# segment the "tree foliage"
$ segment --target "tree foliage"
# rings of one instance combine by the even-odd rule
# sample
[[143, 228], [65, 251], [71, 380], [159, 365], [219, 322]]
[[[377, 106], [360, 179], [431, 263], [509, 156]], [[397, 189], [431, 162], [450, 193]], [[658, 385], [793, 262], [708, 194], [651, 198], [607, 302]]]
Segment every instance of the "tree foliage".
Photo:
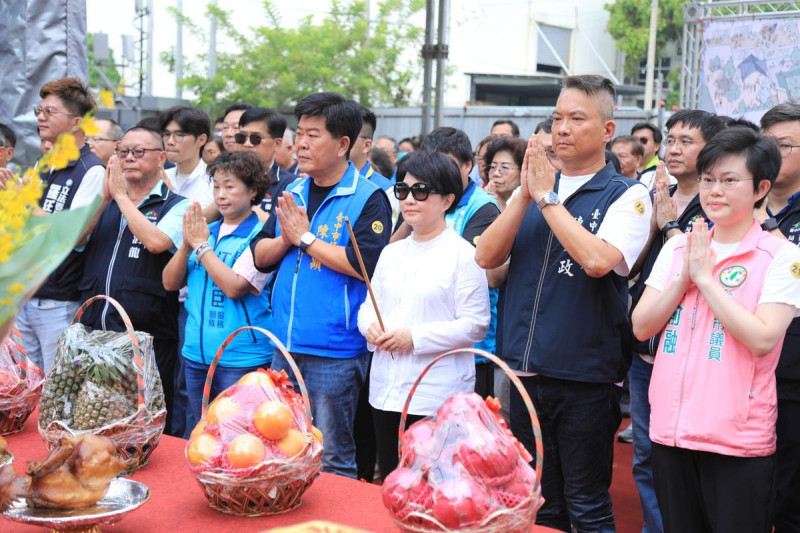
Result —
[[[651, 0], [614, 0], [613, 3], [605, 4], [605, 8], [610, 14], [607, 26], [608, 31], [615, 40], [617, 46], [626, 56], [625, 71], [626, 76], [637, 77], [637, 73], [640, 64], [646, 60], [648, 43], [651, 8]], [[671, 42], [677, 43], [680, 50], [683, 30], [683, 12], [684, 0], [659, 0], [657, 26], [657, 58], [667, 44]]]
[[[233, 26], [228, 12], [213, 5], [208, 6], [208, 15], [217, 19], [218, 31], [228, 39], [218, 39], [216, 74], [210, 79], [207, 74], [207, 57], [204, 53], [184, 63], [186, 75], [180, 83], [197, 95], [197, 104], [215, 115], [231, 102], [244, 102], [281, 109], [290, 109], [305, 95], [323, 90], [338, 91], [368, 106], [381, 105], [407, 105], [411, 96], [409, 88], [420, 70], [420, 59], [416, 52], [409, 61], [407, 50], [418, 50], [422, 43], [423, 29], [410, 23], [412, 16], [424, 8], [425, 0], [382, 0], [367, 21], [367, 3], [363, 0], [332, 0], [330, 13], [318, 23], [310, 16], [302, 20], [297, 28], [282, 28], [279, 14], [269, 0], [264, 0], [263, 7], [268, 23], [263, 26], [244, 29]], [[206, 32], [189, 19], [183, 18], [183, 22], [194, 35], [207, 36]], [[169, 66], [174, 65], [174, 52], [162, 55], [162, 61]], [[231, 44], [223, 46], [219, 43], [225, 40]]]
[[[90, 33], [88, 36], [88, 53], [89, 75], [89, 85], [92, 87], [104, 87], [108, 89], [115, 90], [120, 83], [121, 79], [121, 75], [114, 64], [114, 53], [113, 49], [109, 47], [109, 64], [99, 66], [95, 64], [94, 57], [94, 35]], [[107, 80], [111, 82], [110, 84], [103, 79], [98, 71], [101, 68]]]

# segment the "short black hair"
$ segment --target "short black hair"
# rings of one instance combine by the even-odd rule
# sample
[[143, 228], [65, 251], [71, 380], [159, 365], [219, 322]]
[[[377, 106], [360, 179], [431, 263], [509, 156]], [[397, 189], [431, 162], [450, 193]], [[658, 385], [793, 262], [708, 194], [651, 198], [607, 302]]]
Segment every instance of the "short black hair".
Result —
[[499, 119], [494, 122], [491, 129], [492, 129], [496, 126], [501, 125], [506, 125], [506, 124], [511, 126], [512, 134], [513, 137], [519, 137], [520, 133], [519, 127], [513, 120], [507, 119]]
[[245, 111], [255, 106], [247, 103], [237, 103], [227, 107], [224, 112], [222, 116], [223, 121], [228, 114], [233, 111], [237, 111], [241, 110]]
[[2, 146], [10, 147], [15, 148], [17, 138], [13, 130], [8, 126], [0, 122], [0, 142], [2, 142]]
[[274, 139], [282, 139], [287, 125], [286, 119], [280, 114], [274, 110], [262, 107], [251, 107], [242, 114], [239, 120], [239, 128], [245, 125], [254, 122], [265, 122], [268, 134]]
[[728, 116], [720, 116], [720, 118], [724, 120], [728, 128], [737, 127], [744, 127], [752, 129], [754, 131], [758, 132], [760, 128], [756, 124], [749, 120], [743, 117], [735, 118]]
[[654, 125], [649, 122], [637, 122], [631, 129], [631, 135], [634, 135], [634, 132], [643, 129], [649, 129], [652, 133], [653, 139], [655, 144], [660, 145], [663, 139], [663, 135], [661, 131]]
[[463, 186], [459, 169], [453, 160], [442, 153], [423, 149], [411, 154], [403, 159], [404, 175], [411, 173], [418, 181], [425, 183], [433, 190], [443, 195], [454, 194], [453, 202], [446, 212], [448, 214], [454, 212], [463, 194]]
[[548, 134], [552, 133], [553, 120], [552, 115], [546, 119], [538, 123], [535, 128], [534, 134], [538, 134], [541, 130]]
[[159, 116], [159, 128], [161, 132], [165, 131], [169, 123], [174, 121], [178, 124], [183, 132], [198, 138], [202, 135], [210, 136], [210, 118], [206, 112], [194, 107], [184, 106], [175, 106], [162, 112]]
[[430, 132], [421, 144], [421, 150], [428, 150], [451, 155], [455, 157], [462, 165], [468, 162], [472, 163], [472, 146], [469, 138], [464, 131], [451, 127], [439, 127]]
[[573, 75], [565, 78], [563, 89], [574, 89], [579, 90], [596, 100], [597, 106], [602, 118], [609, 120], [613, 117], [614, 105], [616, 97], [616, 93], [614, 85], [612, 81], [600, 75]]
[[399, 141], [398, 145], [403, 143], [406, 142], [410, 143], [414, 148], [414, 150], [418, 150], [420, 146], [420, 141], [419, 137], [407, 137], [405, 138], [404, 138]]
[[611, 163], [615, 169], [616, 173], [619, 174], [621, 173], [621, 165], [618, 158], [616, 156], [611, 150], [605, 148], [605, 160], [606, 164]]
[[668, 119], [665, 126], [668, 133], [676, 124], [682, 124], [687, 127], [700, 130], [702, 136], [704, 141], [708, 142], [727, 127], [726, 122], [716, 114], [701, 110], [691, 109], [679, 110]]
[[134, 128], [146, 129], [154, 131], [160, 135], [162, 131], [159, 126], [160, 124], [159, 117], [155, 116], [148, 116], [150, 117], [145, 117], [139, 120], [139, 121]]
[[126, 131], [123, 137], [129, 133], [138, 131], [148, 133], [163, 152], [164, 146], [163, 138], [160, 132], [154, 129], [137, 125], [138, 126], [133, 127]]
[[333, 92], [320, 92], [305, 97], [297, 105], [294, 110], [295, 116], [299, 121], [302, 116], [310, 116], [314, 117], [321, 116], [325, 118], [325, 128], [334, 138], [338, 139], [346, 136], [351, 140], [345, 156], [349, 160], [351, 150], [362, 128], [362, 119], [361, 106], [353, 100], [347, 99], [340, 94]]
[[488, 181], [489, 166], [497, 153], [507, 151], [511, 153], [517, 166], [521, 169], [528, 142], [519, 138], [500, 136], [492, 139], [487, 149], [485, 157], [485, 170]]
[[644, 147], [638, 137], [631, 135], [626, 136], [619, 136], [613, 139], [610, 144], [610, 147], [612, 147], [618, 142], [623, 142], [628, 143], [632, 145], [632, 151], [633, 155], [644, 156]]
[[374, 112], [367, 108], [362, 105], [361, 107], [362, 115], [362, 126], [360, 136], [362, 133], [372, 141], [374, 134], [377, 127], [377, 118]]
[[767, 111], [762, 117], [760, 123], [762, 131], [777, 123], [792, 121], [800, 121], [800, 104], [787, 102], [776, 105]]
[[225, 172], [233, 175], [243, 182], [245, 186], [255, 191], [255, 196], [251, 201], [251, 205], [256, 205], [260, 203], [264, 196], [269, 185], [269, 181], [266, 174], [264, 165], [255, 155], [249, 152], [239, 151], [241, 152], [227, 152], [222, 154], [208, 166], [207, 171], [208, 176], [213, 179], [216, 172]]
[[[733, 127], [719, 133], [710, 139], [698, 155], [696, 164], [698, 175], [708, 171], [720, 160], [729, 155], [744, 155], [746, 159], [746, 167], [753, 177], [753, 183], [754, 191], [758, 191], [760, 182], [766, 180], [773, 184], [780, 171], [781, 163], [781, 156], [779, 148], [775, 141], [768, 137], [747, 127]], [[767, 196], [756, 203], [754, 207], [760, 207]]]
[[386, 177], [391, 177], [394, 171], [394, 165], [386, 152], [379, 148], [372, 148], [369, 153], [369, 159], [372, 163], [372, 166], [376, 168], [380, 174]]

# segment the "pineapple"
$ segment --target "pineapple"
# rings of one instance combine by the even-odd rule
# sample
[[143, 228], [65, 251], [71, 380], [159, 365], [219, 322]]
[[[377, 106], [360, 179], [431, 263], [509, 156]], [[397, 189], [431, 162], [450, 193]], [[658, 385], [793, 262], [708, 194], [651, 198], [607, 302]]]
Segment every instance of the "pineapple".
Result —
[[41, 424], [45, 426], [56, 420], [64, 421], [68, 426], [72, 422], [72, 407], [77, 399], [85, 373], [85, 356], [81, 351], [75, 348], [66, 348], [59, 352], [67, 355], [60, 359], [51, 371], [46, 381], [41, 398], [40, 412], [39, 416]]
[[72, 429], [83, 430], [97, 428], [132, 415], [137, 409], [137, 390], [134, 371], [130, 359], [112, 350], [103, 350], [101, 354], [95, 354], [95, 358], [86, 365], [86, 377], [79, 390], [77, 399], [74, 405]]

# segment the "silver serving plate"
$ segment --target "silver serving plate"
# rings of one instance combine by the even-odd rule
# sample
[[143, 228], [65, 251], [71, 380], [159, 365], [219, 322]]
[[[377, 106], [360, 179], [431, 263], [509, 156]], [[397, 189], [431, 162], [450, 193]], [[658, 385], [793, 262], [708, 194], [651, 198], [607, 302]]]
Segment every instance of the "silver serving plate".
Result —
[[25, 524], [49, 528], [54, 531], [92, 530], [95, 526], [102, 524], [113, 524], [120, 520], [127, 514], [141, 506], [150, 498], [151, 492], [147, 486], [139, 482], [123, 478], [117, 478], [111, 481], [107, 495], [94, 505], [86, 508], [70, 510], [64, 509], [53, 509], [41, 507], [28, 507], [26, 499], [18, 499], [3, 515], [7, 519]]

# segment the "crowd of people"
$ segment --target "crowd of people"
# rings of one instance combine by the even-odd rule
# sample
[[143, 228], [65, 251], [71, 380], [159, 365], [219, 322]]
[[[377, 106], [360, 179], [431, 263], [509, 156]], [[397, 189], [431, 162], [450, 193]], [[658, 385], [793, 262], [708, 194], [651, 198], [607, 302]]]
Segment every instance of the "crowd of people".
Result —
[[[417, 138], [375, 137], [378, 122], [373, 111], [337, 93], [321, 92], [301, 98], [295, 109], [296, 130], [277, 111], [237, 102], [213, 123], [202, 109], [174, 106], [125, 131], [111, 119], [96, 120], [100, 132], [87, 137], [77, 123], [97, 105], [83, 82], [67, 77], [44, 84], [34, 111], [43, 146], [73, 132], [81, 154], [64, 169], [42, 174], [45, 187], [37, 217], [86, 205], [100, 195], [103, 201], [77, 247], [19, 311], [17, 325], [30, 357], [47, 371], [52, 367], [58, 337], [83, 301], [102, 293], [119, 300], [137, 329], [151, 334], [168, 408], [167, 433], [186, 437], [200, 418], [202, 392], [209, 364], [228, 335], [245, 324], [270, 329], [293, 356], [308, 387], [314, 422], [325, 435], [324, 470], [369, 480], [385, 476], [397, 466], [397, 432], [404, 402], [418, 374], [436, 355], [455, 348], [479, 348], [498, 354], [516, 372], [533, 401], [542, 426], [544, 503], [536, 522], [563, 531], [615, 531], [615, 519], [609, 492], [623, 381], [630, 391], [635, 478], [646, 531], [800, 531], [800, 318], [800, 104], [783, 103], [766, 112], [759, 125], [699, 110], [682, 110], [672, 114], [663, 130], [645, 121], [622, 133], [614, 121], [615, 87], [600, 75], [567, 76], [552, 114], [524, 139], [513, 120], [499, 120], [475, 147], [464, 131], [444, 126]], [[409, 407], [409, 423], [432, 414], [452, 393], [472, 391], [499, 397], [513, 434], [534, 454], [534, 435], [523, 400], [502, 372], [480, 356], [465, 353], [444, 360], [425, 377]], [[271, 367], [293, 376], [285, 357], [266, 336], [241, 334], [224, 350], [212, 383], [212, 398], [252, 369]], [[106, 303], [89, 306], [80, 321], [93, 329], [123, 330], [121, 318]], [[14, 156], [14, 128], [0, 124], [0, 179], [16, 179], [5, 167]]]

